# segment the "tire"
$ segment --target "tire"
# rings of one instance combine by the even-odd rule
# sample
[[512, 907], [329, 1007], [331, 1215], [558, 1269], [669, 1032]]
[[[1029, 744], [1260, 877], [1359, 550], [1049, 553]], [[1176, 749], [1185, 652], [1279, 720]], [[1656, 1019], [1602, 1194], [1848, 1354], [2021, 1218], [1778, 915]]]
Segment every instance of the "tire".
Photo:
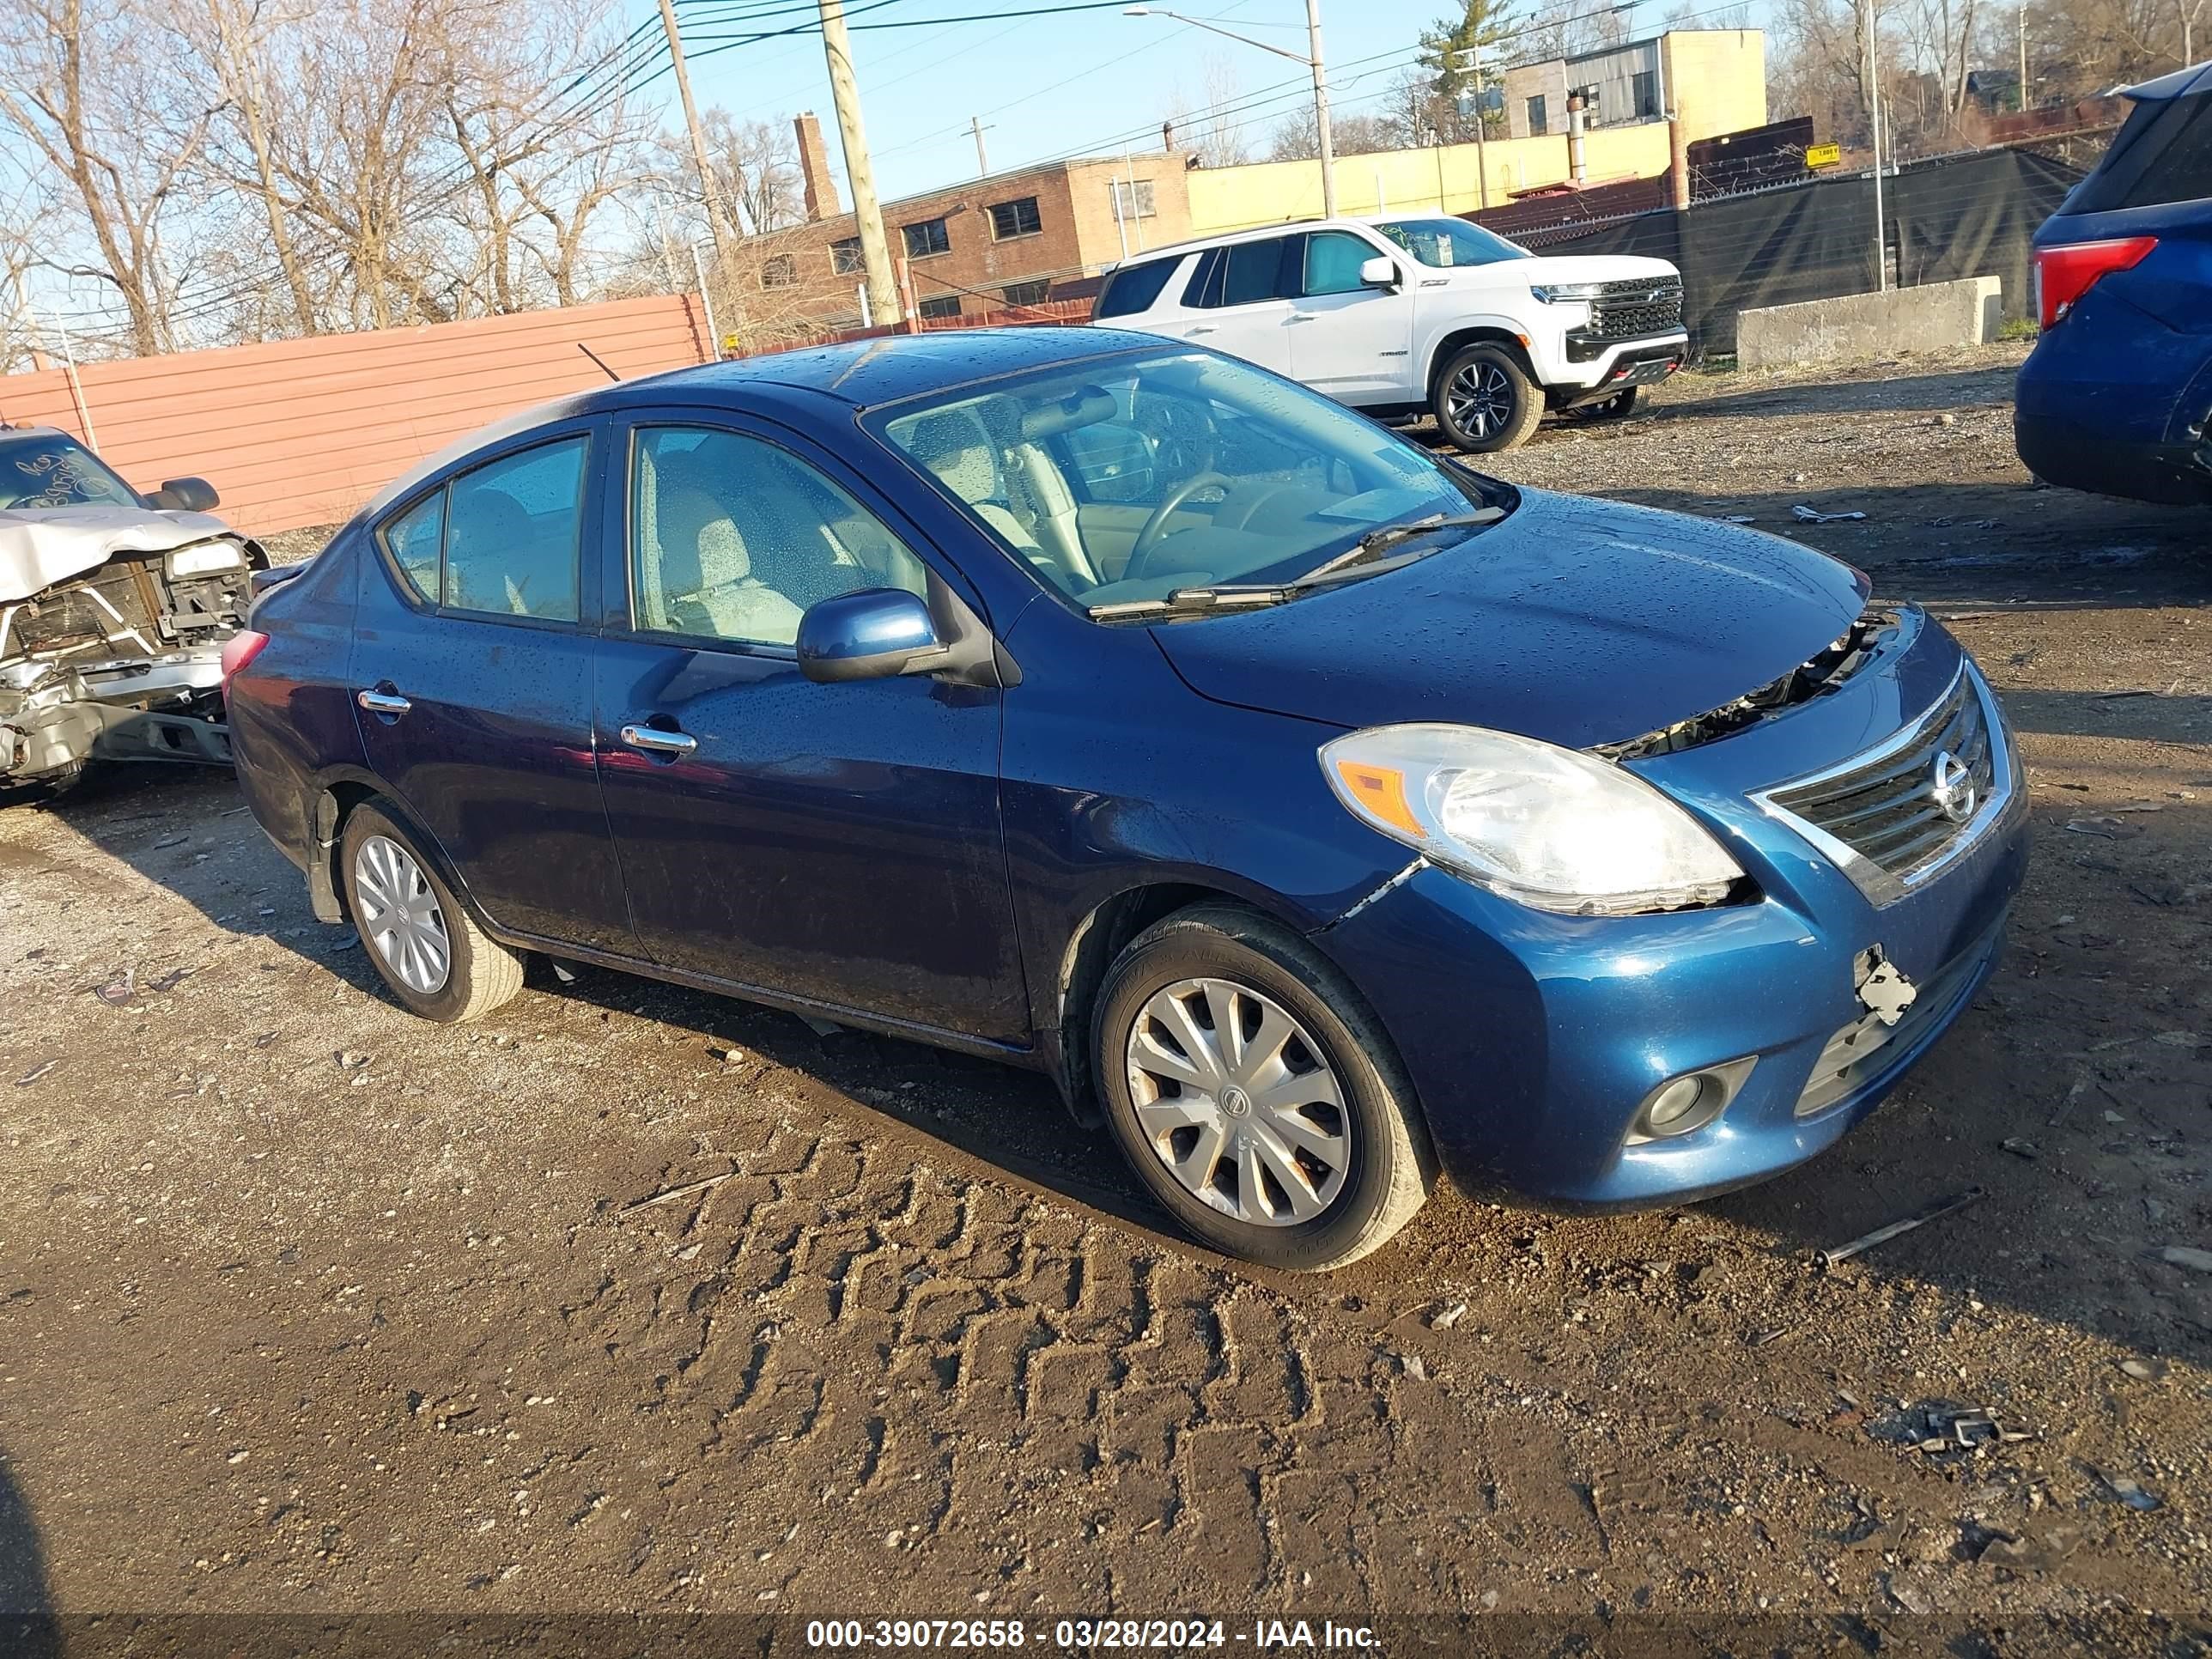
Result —
[[1575, 407], [1568, 411], [1571, 416], [1583, 422], [1597, 423], [1613, 422], [1626, 418], [1633, 410], [1638, 400], [1640, 387], [1628, 386], [1607, 398]]
[[1545, 398], [1515, 354], [1501, 345], [1478, 342], [1450, 356], [1437, 375], [1432, 402], [1433, 415], [1446, 438], [1460, 450], [1478, 453], [1495, 453], [1520, 446], [1535, 431], [1545, 410]]
[[[479, 1018], [510, 1000], [523, 988], [523, 958], [482, 933], [410, 832], [380, 807], [364, 802], [346, 817], [340, 840], [340, 874], [348, 911], [362, 937], [365, 952], [393, 996], [411, 1012], [439, 1023], [458, 1023]], [[404, 895], [406, 922], [386, 929], [379, 921], [394, 915], [393, 896]], [[443, 972], [434, 972], [440, 950], [442, 940]]]
[[[1108, 1124], [1139, 1180], [1188, 1231], [1219, 1251], [1273, 1268], [1319, 1273], [1370, 1254], [1398, 1232], [1423, 1205], [1436, 1182], [1434, 1155], [1409, 1082], [1380, 1024], [1329, 962], [1291, 931], [1233, 904], [1207, 902], [1170, 915], [1133, 939], [1107, 973], [1092, 1023], [1092, 1063]], [[1212, 1042], [1224, 1021], [1236, 1024], [1236, 1046], [1256, 1042], [1246, 1072]], [[1193, 1099], [1186, 1124], [1176, 1101]], [[1194, 1080], [1188, 1090], [1172, 1074], [1180, 1070]]]

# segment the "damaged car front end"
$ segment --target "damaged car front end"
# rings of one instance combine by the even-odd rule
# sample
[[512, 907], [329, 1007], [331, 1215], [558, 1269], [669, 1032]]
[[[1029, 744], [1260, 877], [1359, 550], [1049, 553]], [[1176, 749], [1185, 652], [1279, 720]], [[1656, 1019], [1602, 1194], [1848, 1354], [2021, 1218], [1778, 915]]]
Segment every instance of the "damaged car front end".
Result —
[[222, 645], [241, 627], [250, 599], [249, 576], [268, 562], [259, 546], [198, 507], [215, 505], [214, 492], [198, 480], [175, 480], [151, 496], [141, 496], [76, 441], [57, 431], [0, 429], [0, 785], [65, 786], [94, 759], [181, 761], [228, 765], [230, 755], [221, 695]]

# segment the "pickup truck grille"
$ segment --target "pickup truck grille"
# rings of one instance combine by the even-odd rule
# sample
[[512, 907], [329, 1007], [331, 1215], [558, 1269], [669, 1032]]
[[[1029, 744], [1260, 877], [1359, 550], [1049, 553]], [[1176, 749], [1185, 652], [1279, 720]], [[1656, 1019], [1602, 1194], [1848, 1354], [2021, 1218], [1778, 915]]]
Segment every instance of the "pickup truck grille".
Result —
[[[1773, 804], [1843, 842], [1887, 873], [1901, 877], [1942, 854], [1996, 790], [1995, 755], [1983, 703], [1969, 674], [1961, 672], [1950, 692], [1902, 747], [1826, 776], [1773, 790], [1766, 796]], [[1954, 782], [1960, 769], [1971, 787], [1972, 805], [1954, 819], [1938, 798], [1936, 775], [1941, 757], [1952, 758], [1945, 775]], [[1953, 794], [1954, 811], [1963, 797]]]
[[1609, 341], [1647, 337], [1679, 331], [1682, 325], [1682, 283], [1677, 276], [1613, 281], [1603, 283], [1600, 297], [1593, 302], [1585, 335]]

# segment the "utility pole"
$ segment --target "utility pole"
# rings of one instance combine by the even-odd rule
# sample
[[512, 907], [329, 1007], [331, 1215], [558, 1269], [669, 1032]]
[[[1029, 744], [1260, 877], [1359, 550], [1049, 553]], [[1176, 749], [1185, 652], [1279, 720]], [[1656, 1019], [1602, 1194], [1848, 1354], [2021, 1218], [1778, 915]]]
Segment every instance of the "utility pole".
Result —
[[818, 0], [826, 61], [860, 242], [870, 313], [879, 319], [896, 319], [903, 316], [874, 185], [842, 0]]
[[978, 117], [972, 117], [970, 125], [976, 150], [979, 178], [988, 177], [989, 172], [987, 148], [983, 134], [987, 129]]
[[671, 53], [675, 80], [695, 161], [701, 179], [704, 203], [720, 275], [734, 288], [736, 271], [730, 240], [730, 227], [690, 88], [684, 54], [672, 0], [659, 0], [659, 11]]
[[1309, 40], [1309, 59], [1314, 94], [1322, 190], [1323, 217], [1334, 217], [1337, 212], [1332, 130], [1327, 92], [1318, 0], [1306, 0]]
[[[2017, 10], [2018, 67], [2019, 82], [2018, 91], [2019, 109], [2024, 113], [2028, 106], [2027, 52], [2026, 37], [2025, 0], [2021, 0]], [[2186, 21], [2185, 18], [2185, 42], [2186, 39]], [[2185, 65], [2188, 60], [2185, 48]]]
[[1870, 3], [1868, 8], [1868, 83], [1870, 130], [1869, 139], [1873, 155], [1875, 246], [1878, 292], [1887, 292], [1887, 252], [1883, 199], [1878, 46], [1878, 15]]

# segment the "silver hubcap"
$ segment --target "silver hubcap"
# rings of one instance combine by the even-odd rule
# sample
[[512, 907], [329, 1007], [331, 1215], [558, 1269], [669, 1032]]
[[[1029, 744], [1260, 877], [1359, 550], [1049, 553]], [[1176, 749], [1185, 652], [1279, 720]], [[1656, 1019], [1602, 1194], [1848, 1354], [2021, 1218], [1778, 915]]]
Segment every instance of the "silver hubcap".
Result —
[[356, 854], [354, 873], [358, 908], [357, 925], [387, 969], [409, 988], [422, 995], [434, 994], [445, 986], [450, 972], [451, 948], [441, 907], [421, 867], [404, 848], [386, 836], [372, 836], [364, 840]]
[[1504, 428], [1512, 415], [1514, 399], [1511, 388], [1503, 371], [1494, 362], [1477, 362], [1461, 369], [1447, 386], [1446, 405], [1455, 424], [1468, 435], [1480, 440]]
[[1215, 978], [1182, 980], [1158, 991], [1143, 1006], [1127, 1043], [1128, 1079], [1139, 1122], [1155, 1154], [1183, 1187], [1200, 1201], [1234, 1218], [1266, 1225], [1286, 1225], [1313, 1220], [1340, 1195], [1349, 1170], [1350, 1148], [1342, 1090], [1320, 1048], [1295, 1018], [1273, 1000], [1246, 987]]

